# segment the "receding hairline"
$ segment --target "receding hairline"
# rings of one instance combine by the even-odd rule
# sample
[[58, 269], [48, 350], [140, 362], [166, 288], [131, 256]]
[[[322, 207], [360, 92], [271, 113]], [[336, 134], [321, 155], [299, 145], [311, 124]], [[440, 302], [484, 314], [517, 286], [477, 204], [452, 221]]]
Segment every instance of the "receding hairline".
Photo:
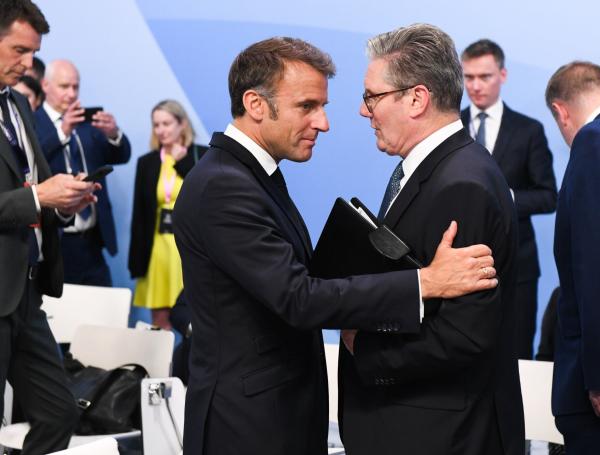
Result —
[[76, 74], [78, 79], [80, 79], [80, 74], [78, 69], [75, 64], [71, 61], [66, 59], [57, 59], [50, 62], [46, 67], [44, 78], [48, 80], [53, 80], [54, 77], [57, 70], [64, 69], [68, 68], [73, 70]]

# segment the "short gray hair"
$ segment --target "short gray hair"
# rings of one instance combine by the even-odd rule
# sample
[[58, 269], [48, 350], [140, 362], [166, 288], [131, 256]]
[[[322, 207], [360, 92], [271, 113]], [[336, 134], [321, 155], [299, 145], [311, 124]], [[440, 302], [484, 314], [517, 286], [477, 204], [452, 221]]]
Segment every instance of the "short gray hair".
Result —
[[453, 40], [447, 34], [437, 27], [427, 24], [414, 24], [375, 36], [368, 41], [367, 48], [367, 54], [370, 59], [382, 58], [388, 62], [388, 67], [385, 79], [397, 89], [422, 84], [426, 86], [432, 94], [432, 103], [439, 111], [446, 112], [459, 112], [463, 91], [463, 81], [462, 70]]

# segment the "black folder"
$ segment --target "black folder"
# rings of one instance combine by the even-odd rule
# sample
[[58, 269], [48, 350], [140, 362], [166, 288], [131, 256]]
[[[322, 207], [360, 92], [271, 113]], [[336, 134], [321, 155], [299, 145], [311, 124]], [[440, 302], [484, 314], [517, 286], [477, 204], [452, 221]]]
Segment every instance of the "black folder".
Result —
[[[423, 266], [410, 253], [410, 248], [386, 226], [380, 223], [374, 215], [357, 198], [353, 198], [350, 203], [341, 198], [337, 198], [330, 213], [315, 249], [309, 268], [311, 276], [329, 279], [365, 274], [386, 272], [396, 270], [420, 268]], [[362, 209], [371, 222], [358, 212], [358, 208]]]

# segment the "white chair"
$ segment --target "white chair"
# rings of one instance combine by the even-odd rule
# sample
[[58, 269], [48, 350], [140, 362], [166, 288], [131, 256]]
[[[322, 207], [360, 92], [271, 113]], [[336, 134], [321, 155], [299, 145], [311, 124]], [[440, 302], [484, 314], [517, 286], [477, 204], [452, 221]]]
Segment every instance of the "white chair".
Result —
[[183, 444], [182, 440], [184, 427], [185, 387], [179, 378], [172, 377], [168, 378], [147, 378], [142, 381], [141, 394], [141, 405], [143, 448], [144, 455], [177, 455], [181, 453]]
[[[70, 350], [74, 357], [86, 366], [91, 365], [106, 369], [113, 369], [125, 364], [134, 363], [144, 366], [150, 377], [168, 377], [170, 373], [172, 356], [174, 344], [174, 335], [171, 331], [151, 330], [140, 330], [125, 328], [106, 327], [89, 325], [81, 325], [76, 331], [73, 337]], [[23, 441], [29, 429], [29, 424], [21, 423], [3, 427], [0, 431], [0, 445], [16, 449], [22, 448]], [[73, 436], [68, 447], [74, 447], [90, 442], [90, 438], [99, 439], [99, 436]], [[110, 436], [118, 440], [139, 436], [141, 432], [138, 430]]]
[[56, 452], [48, 455], [119, 455], [118, 446], [116, 439], [109, 437], [102, 437], [102, 438], [90, 443], [78, 446], [78, 447]]
[[343, 447], [339, 433], [338, 418], [338, 368], [339, 344], [325, 344], [325, 353], [328, 379], [329, 399], [329, 423], [328, 446], [337, 450], [336, 452], [329, 452], [332, 453], [344, 453], [339, 450]]
[[127, 327], [128, 323], [131, 299], [131, 290], [127, 288], [117, 288], [64, 284], [63, 295], [59, 298], [43, 296], [43, 304], [41, 308], [46, 312], [50, 328], [55, 338], [58, 343], [70, 343], [77, 328], [81, 325], [89, 324], [113, 327]]
[[553, 366], [553, 362], [523, 360], [519, 360], [519, 369], [524, 410], [525, 420], [525, 434], [527, 440], [544, 441], [559, 444], [564, 444], [564, 440], [562, 434], [557, 430], [551, 408], [551, 397]]

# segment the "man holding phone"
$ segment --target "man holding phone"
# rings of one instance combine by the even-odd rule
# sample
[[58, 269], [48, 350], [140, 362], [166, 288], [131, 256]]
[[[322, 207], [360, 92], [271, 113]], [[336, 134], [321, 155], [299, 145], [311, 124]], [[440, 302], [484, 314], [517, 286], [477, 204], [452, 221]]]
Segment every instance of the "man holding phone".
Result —
[[[42, 87], [47, 97], [43, 105], [35, 114], [37, 134], [46, 157], [53, 173], [80, 173], [92, 174], [98, 169], [107, 165], [127, 163], [130, 158], [131, 150], [129, 141], [119, 128], [113, 115], [97, 107], [85, 109], [79, 99], [80, 78], [78, 70], [72, 62], [65, 60], [54, 60], [48, 65]], [[102, 190], [97, 192], [98, 202], [77, 214], [74, 225], [64, 230], [62, 242], [66, 283], [107, 286], [113, 285], [110, 272], [102, 254], [102, 249], [106, 248], [109, 254], [114, 256], [117, 251], [115, 227], [106, 182], [104, 175], [99, 174], [98, 182], [102, 184]]]

